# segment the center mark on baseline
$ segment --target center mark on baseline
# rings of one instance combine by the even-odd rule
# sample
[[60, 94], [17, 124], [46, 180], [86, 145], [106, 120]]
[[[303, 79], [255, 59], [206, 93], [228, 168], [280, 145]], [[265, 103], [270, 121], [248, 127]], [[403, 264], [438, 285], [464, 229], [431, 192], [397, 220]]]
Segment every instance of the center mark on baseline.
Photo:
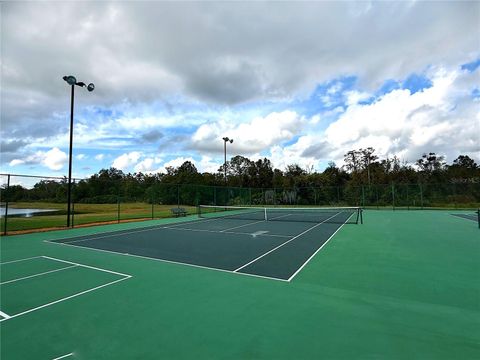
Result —
[[270, 231], [257, 231], [253, 233], [251, 233], [252, 237], [256, 237], [258, 235], [262, 235], [267, 233]]

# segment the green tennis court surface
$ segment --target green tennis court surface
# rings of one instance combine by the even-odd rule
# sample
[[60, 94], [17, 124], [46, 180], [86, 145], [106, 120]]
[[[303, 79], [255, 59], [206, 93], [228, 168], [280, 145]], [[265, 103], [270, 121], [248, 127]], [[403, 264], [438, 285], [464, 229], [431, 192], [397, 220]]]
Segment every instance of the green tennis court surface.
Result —
[[[477, 223], [457, 216], [450, 211], [373, 211], [364, 211], [364, 225], [342, 225], [348, 218], [338, 222], [266, 221], [247, 218], [218, 218], [212, 214], [200, 220], [196, 217], [114, 225], [7, 237], [1, 238], [1, 288], [0, 321], [2, 359], [217, 359], [350, 359], [354, 358], [399, 359], [480, 359], [480, 235]], [[468, 216], [472, 212], [455, 212]]]

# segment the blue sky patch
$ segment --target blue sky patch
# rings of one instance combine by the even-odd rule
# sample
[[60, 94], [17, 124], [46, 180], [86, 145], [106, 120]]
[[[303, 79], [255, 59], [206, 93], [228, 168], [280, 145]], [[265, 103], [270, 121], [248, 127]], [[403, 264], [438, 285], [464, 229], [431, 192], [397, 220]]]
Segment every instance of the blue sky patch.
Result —
[[470, 72], [474, 72], [480, 65], [480, 59], [477, 59], [477, 60], [461, 65], [461, 69], [464, 70], [466, 70]]
[[432, 86], [432, 81], [423, 75], [413, 74], [407, 78], [403, 81], [402, 85], [402, 89], [406, 89], [410, 90], [411, 94], [421, 91]]

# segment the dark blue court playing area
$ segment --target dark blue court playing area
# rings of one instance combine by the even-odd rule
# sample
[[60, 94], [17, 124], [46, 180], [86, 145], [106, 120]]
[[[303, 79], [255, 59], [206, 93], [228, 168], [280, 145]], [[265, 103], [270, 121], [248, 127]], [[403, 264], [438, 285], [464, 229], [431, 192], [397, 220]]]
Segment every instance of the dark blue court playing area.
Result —
[[359, 214], [357, 209], [329, 211], [324, 213], [316, 211], [314, 215], [303, 212], [305, 221], [301, 221], [301, 211], [296, 210], [270, 215], [270, 219], [266, 220], [262, 216], [258, 218], [251, 216], [220, 216], [216, 213], [208, 214], [204, 217], [175, 224], [114, 232], [55, 240], [57, 243], [150, 258], [201, 267], [286, 281], [290, 281], [325, 243], [330, 239], [341, 226], [352, 221]]

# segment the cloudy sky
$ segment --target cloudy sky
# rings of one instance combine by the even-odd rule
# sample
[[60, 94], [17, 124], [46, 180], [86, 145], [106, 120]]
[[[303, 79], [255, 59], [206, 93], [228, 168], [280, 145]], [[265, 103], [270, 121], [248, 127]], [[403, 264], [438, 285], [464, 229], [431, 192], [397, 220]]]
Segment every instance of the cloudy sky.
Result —
[[186, 160], [193, 161], [200, 171], [215, 172], [223, 162], [223, 136], [235, 139], [228, 147], [228, 157], [239, 154], [251, 158], [268, 157], [280, 170], [292, 163], [322, 171], [330, 160], [340, 165], [346, 151], [372, 146], [380, 157], [395, 156], [412, 163], [424, 153], [432, 151], [445, 156], [448, 163], [462, 153], [480, 162], [480, 2], [443, 1], [359, 2], [102, 2], [7, 2], [1, 4], [1, 173], [63, 176], [68, 173], [70, 89], [62, 79], [63, 75], [75, 75], [78, 81], [93, 82], [97, 88], [92, 93], [76, 86], [75, 110], [73, 176], [82, 178], [112, 166], [127, 172], [164, 172], [166, 166], [177, 166]]

